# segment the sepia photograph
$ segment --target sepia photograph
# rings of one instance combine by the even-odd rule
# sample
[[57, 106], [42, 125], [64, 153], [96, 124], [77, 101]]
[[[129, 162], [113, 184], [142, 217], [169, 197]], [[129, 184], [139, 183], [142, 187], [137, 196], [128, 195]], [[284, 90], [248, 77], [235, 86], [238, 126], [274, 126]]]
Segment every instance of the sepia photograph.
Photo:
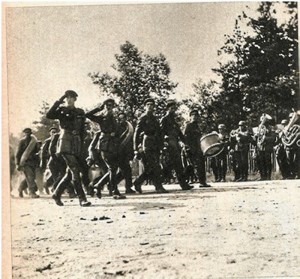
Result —
[[125, 2], [87, 3], [82, 2], [2, 2], [2, 278], [91, 278], [95, 279], [110, 278], [300, 278], [300, 118], [298, 1], [261, 2], [257, 1], [152, 3], [148, 2]]

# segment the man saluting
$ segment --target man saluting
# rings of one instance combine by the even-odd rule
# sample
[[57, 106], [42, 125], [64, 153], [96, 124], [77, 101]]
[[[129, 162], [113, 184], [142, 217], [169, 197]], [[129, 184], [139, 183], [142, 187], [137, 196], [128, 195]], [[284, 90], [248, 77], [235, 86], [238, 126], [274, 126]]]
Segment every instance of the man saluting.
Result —
[[[61, 154], [72, 175], [72, 181], [76, 192], [79, 198], [80, 205], [85, 207], [92, 205], [87, 200], [81, 184], [80, 169], [79, 160], [82, 150], [84, 132], [85, 114], [83, 110], [75, 107], [75, 103], [78, 96], [76, 92], [69, 89], [59, 100], [55, 102], [46, 115], [47, 118], [52, 119], [59, 119], [60, 121], [61, 132], [58, 140], [57, 153]], [[55, 201], [57, 205], [62, 206], [61, 197], [62, 194], [65, 189], [65, 183], [59, 183], [52, 197]], [[67, 106], [60, 106], [66, 98]]]

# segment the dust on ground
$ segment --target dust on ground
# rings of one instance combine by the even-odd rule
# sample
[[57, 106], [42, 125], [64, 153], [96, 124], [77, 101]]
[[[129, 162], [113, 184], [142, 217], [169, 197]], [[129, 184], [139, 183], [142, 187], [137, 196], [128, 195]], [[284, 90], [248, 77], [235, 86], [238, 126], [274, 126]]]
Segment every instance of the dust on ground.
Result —
[[180, 191], [178, 185], [168, 185], [169, 194], [157, 194], [153, 192], [154, 186], [143, 186], [145, 193], [127, 196], [126, 200], [114, 200], [105, 193], [103, 199], [89, 198], [93, 205], [88, 208], [80, 207], [77, 199], [70, 199], [66, 196], [63, 197], [64, 207], [58, 207], [50, 197], [45, 195], [38, 199], [21, 198], [11, 197], [12, 255], [12, 278], [172, 278], [276, 277], [300, 276], [300, 180], [260, 181], [234, 183], [213, 183], [211, 188], [199, 188], [196, 183], [193, 191]]

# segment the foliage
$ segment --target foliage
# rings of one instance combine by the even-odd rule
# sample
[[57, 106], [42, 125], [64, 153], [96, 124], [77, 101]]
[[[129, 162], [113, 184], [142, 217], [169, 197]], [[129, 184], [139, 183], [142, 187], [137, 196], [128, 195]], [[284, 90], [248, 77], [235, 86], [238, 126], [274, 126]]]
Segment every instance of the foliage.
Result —
[[216, 86], [216, 82], [212, 81], [205, 83], [200, 79], [193, 85], [194, 93], [188, 98], [183, 100], [183, 104], [187, 106], [190, 109], [196, 109], [199, 111], [201, 120], [200, 125], [201, 129], [203, 133], [208, 133], [217, 128], [217, 123], [224, 121], [221, 117], [223, 108], [220, 96], [219, 90]]
[[49, 131], [50, 127], [54, 126], [58, 127], [58, 123], [57, 120], [52, 120], [47, 118], [46, 115], [50, 108], [50, 106], [47, 102], [43, 101], [42, 105], [39, 112], [40, 114], [40, 119], [36, 121], [33, 121], [33, 126], [34, 124], [33, 131], [34, 135], [36, 136], [38, 140], [43, 141], [47, 138], [49, 137]]
[[[274, 2], [261, 2], [258, 8], [258, 17], [254, 18], [250, 17], [244, 12], [239, 16], [235, 23], [233, 35], [225, 35], [225, 45], [218, 51], [218, 55], [222, 58], [229, 57], [227, 61], [223, 63], [219, 62], [219, 67], [212, 70], [221, 76], [222, 80], [220, 93], [222, 97], [222, 105], [226, 108], [225, 113], [228, 117], [225, 121], [229, 127], [232, 122], [236, 124], [240, 119], [246, 119], [250, 125], [257, 125], [261, 114], [264, 112], [272, 114], [277, 122], [286, 117], [293, 107], [296, 109], [299, 98], [298, 94], [299, 90], [298, 33], [297, 2], [289, 2], [284, 4], [289, 18], [283, 24], [279, 24], [275, 14], [277, 13]], [[250, 32], [244, 32], [241, 27], [245, 20]]]
[[157, 101], [156, 111], [159, 116], [161, 116], [165, 110], [166, 100], [173, 94], [177, 84], [173, 83], [169, 78], [171, 70], [166, 58], [161, 54], [153, 56], [140, 52], [137, 47], [127, 41], [126, 43], [120, 46], [121, 54], [115, 54], [116, 62], [112, 67], [117, 73], [119, 75], [113, 76], [106, 73], [102, 74], [98, 73], [89, 74], [90, 79], [91, 77], [93, 83], [99, 86], [100, 90], [109, 96], [116, 97], [119, 99], [119, 109], [125, 111], [130, 114], [133, 118], [143, 111], [143, 103], [147, 98], [152, 97]]

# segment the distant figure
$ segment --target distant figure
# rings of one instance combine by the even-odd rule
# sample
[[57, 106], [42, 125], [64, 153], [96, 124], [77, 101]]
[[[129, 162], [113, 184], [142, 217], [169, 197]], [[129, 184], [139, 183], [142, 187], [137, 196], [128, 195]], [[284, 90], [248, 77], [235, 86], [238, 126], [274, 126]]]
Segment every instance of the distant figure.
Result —
[[226, 182], [227, 162], [228, 147], [229, 141], [229, 136], [226, 132], [226, 127], [223, 123], [218, 126], [218, 133], [220, 140], [220, 141], [224, 146], [223, 151], [219, 154], [211, 159], [213, 172], [215, 177], [215, 181], [218, 182]]
[[36, 137], [32, 135], [32, 131], [30, 128], [26, 128], [23, 130], [24, 136], [20, 141], [17, 149], [15, 158], [17, 170], [23, 172], [25, 176], [25, 178], [20, 184], [18, 189], [19, 197], [23, 198], [23, 191], [29, 188], [29, 194], [30, 198], [40, 198], [36, 193], [38, 189], [36, 182], [36, 168], [38, 167], [39, 161], [38, 154], [39, 150], [38, 141]]
[[[51, 157], [49, 150], [49, 147], [52, 139], [54, 135], [58, 132], [57, 128], [53, 126], [54, 127], [50, 127], [49, 132], [50, 136], [44, 141], [42, 147], [41, 146], [40, 159], [40, 166], [42, 173], [45, 173], [48, 163]], [[44, 188], [47, 194], [49, 194], [49, 187], [54, 184], [54, 178], [52, 174], [51, 175], [47, 175], [46, 179], [45, 177]]]
[[233, 170], [235, 174], [234, 181], [240, 182], [241, 181], [248, 181], [248, 156], [250, 144], [253, 140], [252, 136], [252, 132], [248, 128], [245, 121], [239, 121], [238, 125], [239, 128], [231, 131], [230, 136], [230, 148], [231, 148], [230, 152], [232, 156], [233, 160]]
[[286, 149], [287, 147], [283, 144], [282, 139], [282, 138], [284, 135], [284, 130], [288, 123], [288, 121], [287, 119], [283, 119], [281, 122], [281, 124], [283, 128], [276, 131], [277, 134], [275, 146], [274, 148], [276, 157], [282, 177], [283, 180], [288, 179], [290, 175], [287, 159], [287, 154]]
[[257, 163], [260, 175], [260, 180], [271, 180], [272, 165], [271, 156], [272, 156], [276, 139], [276, 135], [275, 132], [270, 124], [271, 119], [272, 120], [271, 116], [267, 115], [268, 114], [263, 114], [260, 119], [262, 123], [258, 127], [258, 132], [255, 136], [256, 143], [257, 157]]

